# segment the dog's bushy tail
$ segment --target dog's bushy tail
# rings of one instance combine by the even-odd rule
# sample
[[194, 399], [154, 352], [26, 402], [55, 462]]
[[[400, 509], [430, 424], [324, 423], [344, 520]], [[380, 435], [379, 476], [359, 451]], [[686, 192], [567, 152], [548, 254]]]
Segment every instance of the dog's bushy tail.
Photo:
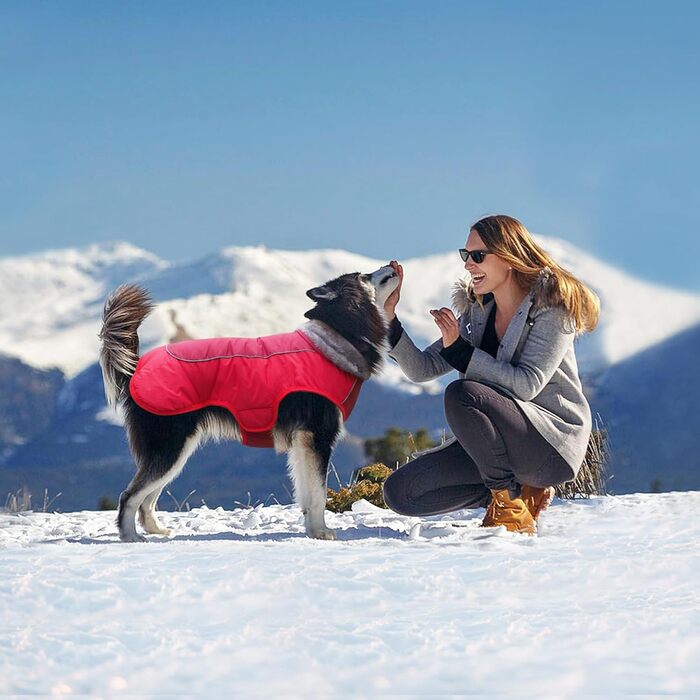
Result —
[[155, 306], [148, 292], [142, 287], [130, 284], [119, 286], [105, 301], [103, 316], [103, 325], [99, 336], [102, 342], [100, 358], [105, 394], [108, 404], [114, 408], [125, 396], [129, 379], [134, 374], [139, 358], [139, 341], [137, 331], [139, 326]]

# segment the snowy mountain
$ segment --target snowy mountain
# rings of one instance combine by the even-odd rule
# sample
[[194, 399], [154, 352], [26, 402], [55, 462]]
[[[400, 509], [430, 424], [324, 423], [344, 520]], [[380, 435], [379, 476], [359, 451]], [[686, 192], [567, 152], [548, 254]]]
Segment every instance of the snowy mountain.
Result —
[[141, 279], [169, 266], [154, 255], [124, 243], [91, 246], [82, 250], [71, 249], [46, 252], [31, 256], [0, 259], [0, 352], [16, 357], [37, 368], [59, 368], [70, 378], [94, 362], [98, 348], [99, 319], [106, 291], [129, 279]]
[[[290, 330], [304, 321], [303, 314], [310, 306], [304, 291], [344, 272], [373, 270], [386, 262], [339, 250], [285, 251], [257, 247], [231, 248], [189, 263], [173, 264], [123, 242], [0, 260], [0, 351], [40, 368], [59, 367], [70, 379], [96, 360], [102, 305], [107, 294], [123, 281], [139, 282], [149, 288], [160, 305], [144, 328], [144, 346], [165, 343], [181, 329], [193, 337], [224, 335], [256, 336]], [[577, 352], [583, 374], [591, 374], [656, 344], [700, 322], [700, 296], [642, 282], [560, 240], [538, 237], [538, 241], [560, 262], [595, 289], [600, 296], [603, 310], [600, 327], [594, 334], [581, 339]], [[452, 284], [466, 274], [456, 251], [403, 261], [406, 276], [399, 310], [403, 323], [418, 342], [430, 342], [439, 335], [427, 309], [449, 304]], [[417, 391], [389, 368], [383, 381]]]
[[[123, 282], [139, 282], [150, 289], [159, 305], [140, 331], [143, 350], [175, 338], [226, 335], [252, 336], [287, 331], [300, 325], [309, 303], [304, 291], [348, 270], [372, 271], [385, 262], [338, 250], [282, 251], [262, 247], [230, 248], [188, 263], [171, 263], [124, 242], [75, 250], [51, 251], [32, 256], [0, 259], [0, 377], [13, 375], [12, 397], [23, 396], [23, 419], [11, 412], [20, 403], [0, 399], [0, 435], [12, 436], [0, 444], [0, 495], [28, 483], [34, 492], [61, 491], [60, 508], [93, 507], [99, 495], [117, 496], [133, 470], [118, 417], [105, 408], [97, 359], [101, 310], [107, 293]], [[697, 412], [673, 400], [668, 382], [650, 383], [647, 364], [635, 361], [674, 341], [680, 370], [698, 347], [689, 334], [700, 321], [700, 296], [642, 282], [580, 251], [564, 241], [539, 237], [540, 243], [564, 265], [591, 285], [601, 297], [602, 315], [599, 330], [577, 342], [577, 357], [592, 404], [614, 431], [612, 442], [616, 452], [615, 478], [624, 490], [647, 490], [653, 478], [677, 488], [700, 488], [700, 469], [686, 466], [689, 455], [699, 454]], [[423, 385], [412, 385], [392, 362], [380, 378], [367, 384], [348, 426], [349, 437], [333, 457], [343, 480], [362, 459], [361, 437], [378, 436], [390, 425], [439, 431], [445, 427], [440, 387], [453, 377]], [[216, 504], [246, 498], [247, 490], [263, 501], [272, 491], [280, 499], [288, 497], [284, 460], [265, 450], [252, 450], [232, 444], [208, 447], [196, 455], [173, 487], [182, 496], [194, 488], [206, 502]], [[439, 336], [427, 309], [448, 304], [452, 285], [465, 272], [457, 254], [453, 252], [403, 261], [406, 277], [398, 313], [417, 344], [430, 342]], [[642, 424], [651, 402], [614, 401], [610, 398], [632, 395], [631, 387], [656, 386], [655, 415], [666, 429], [663, 436], [623, 428]], [[648, 444], [662, 439], [672, 448], [665, 448], [660, 477], [658, 459], [648, 466], [638, 464], [656, 453]], [[42, 405], [41, 420], [27, 421], [27, 407]], [[684, 379], [685, 396], [692, 396], [693, 374]], [[65, 373], [65, 382], [56, 387], [55, 367]], [[671, 418], [678, 409], [687, 417], [680, 425]], [[672, 455], [682, 444], [685, 461]], [[10, 384], [1, 385], [0, 395], [9, 396]], [[632, 367], [618, 376], [617, 368]]]
[[700, 492], [597, 497], [588, 501], [555, 502], [541, 517], [537, 538], [478, 527], [484, 511], [463, 511], [422, 520], [400, 516], [360, 501], [352, 513], [327, 514], [329, 525], [337, 530], [338, 542], [314, 541], [303, 536], [303, 517], [297, 506], [204, 509], [160, 515], [174, 537], [142, 544], [119, 544], [113, 512], [0, 514], [0, 543], [1, 695], [80, 696], [302, 697], [457, 696], [553, 697], [639, 695], [700, 696], [700, 559], [697, 555], [700, 523], [687, 515], [700, 509]]

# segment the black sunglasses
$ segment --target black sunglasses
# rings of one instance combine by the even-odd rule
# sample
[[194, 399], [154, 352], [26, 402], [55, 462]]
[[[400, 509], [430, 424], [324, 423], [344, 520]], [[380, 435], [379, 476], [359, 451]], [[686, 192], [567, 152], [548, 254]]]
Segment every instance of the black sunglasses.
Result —
[[462, 259], [465, 263], [470, 256], [475, 263], [479, 264], [483, 262], [484, 258], [490, 251], [482, 250], [476, 250], [470, 251], [463, 248], [458, 250]]

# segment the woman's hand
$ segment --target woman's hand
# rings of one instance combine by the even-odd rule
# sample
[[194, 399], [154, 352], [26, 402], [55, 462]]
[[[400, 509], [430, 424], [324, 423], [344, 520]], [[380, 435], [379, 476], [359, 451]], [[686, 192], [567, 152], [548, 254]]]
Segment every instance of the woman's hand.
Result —
[[395, 309], [399, 301], [401, 288], [404, 274], [402, 266], [397, 261], [393, 260], [389, 263], [399, 277], [399, 283], [397, 287], [385, 301], [384, 308], [386, 315], [390, 322], [395, 316]]
[[445, 307], [444, 308], [429, 310], [442, 334], [443, 346], [447, 347], [453, 344], [460, 336], [459, 329], [459, 322], [451, 310]]

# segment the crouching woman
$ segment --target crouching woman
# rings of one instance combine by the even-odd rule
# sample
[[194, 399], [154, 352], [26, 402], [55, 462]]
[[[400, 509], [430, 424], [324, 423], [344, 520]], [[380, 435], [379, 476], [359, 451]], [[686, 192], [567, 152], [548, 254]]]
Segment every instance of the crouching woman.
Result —
[[[468, 284], [458, 282], [452, 301], [459, 318], [448, 307], [430, 311], [442, 337], [423, 351], [417, 348], [402, 327], [395, 313], [401, 286], [387, 299], [385, 310], [391, 322], [390, 353], [411, 381], [425, 382], [456, 369], [461, 377], [447, 386], [444, 397], [445, 415], [454, 437], [437, 448], [420, 454], [393, 473], [383, 485], [386, 504], [398, 513], [420, 516], [438, 514], [464, 508], [487, 507], [483, 526], [504, 526], [511, 531], [535, 534], [537, 517], [553, 498], [555, 485], [574, 479], [582, 463], [591, 431], [591, 412], [581, 386], [574, 349], [574, 337], [596, 327], [600, 308], [597, 296], [557, 263], [536, 243], [523, 224], [509, 216], [484, 217], [471, 227], [465, 248], [459, 251], [471, 278]], [[391, 263], [403, 282], [403, 269], [396, 260]]]

